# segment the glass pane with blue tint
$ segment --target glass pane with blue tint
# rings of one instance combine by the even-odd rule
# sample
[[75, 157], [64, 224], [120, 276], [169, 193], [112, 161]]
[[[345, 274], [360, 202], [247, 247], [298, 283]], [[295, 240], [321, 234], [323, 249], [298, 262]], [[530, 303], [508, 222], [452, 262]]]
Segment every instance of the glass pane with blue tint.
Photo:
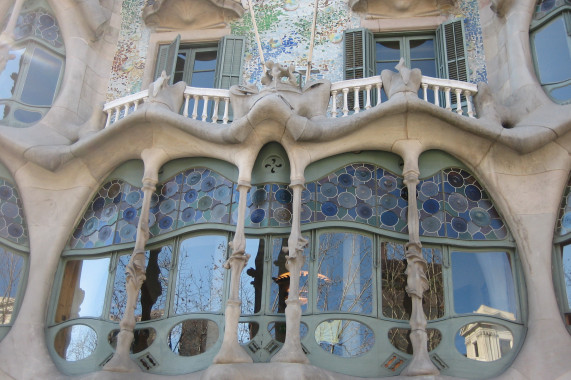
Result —
[[[172, 256], [172, 246], [165, 246], [145, 251], [146, 265], [146, 278], [142, 285], [141, 289], [134, 313], [137, 321], [145, 321], [160, 318], [165, 315], [165, 310], [166, 300]], [[114, 321], [120, 321], [124, 314], [127, 300], [126, 285], [126, 277], [125, 270], [132, 254], [126, 254], [118, 257], [117, 266], [115, 270], [115, 276], [109, 318]]]
[[175, 83], [185, 80], [184, 75], [186, 64], [188, 58], [189, 52], [186, 50], [180, 50], [177, 55], [177, 58], [175, 66], [175, 70], [173, 79], [173, 83]]
[[15, 119], [23, 123], [29, 124], [34, 123], [38, 121], [42, 118], [42, 113], [38, 112], [29, 111], [21, 109], [16, 109], [13, 113]]
[[202, 72], [194, 72], [192, 75], [191, 86], [193, 87], [208, 88], [212, 88], [214, 85], [215, 74], [214, 71], [206, 71]]
[[22, 277], [24, 270], [24, 257], [9, 251], [0, 246], [0, 325], [9, 324], [13, 322], [13, 315], [16, 304], [16, 299], [20, 285], [20, 280]]
[[571, 59], [568, 42], [568, 37], [563, 16], [560, 16], [541, 29], [537, 31], [533, 37], [536, 57], [540, 80], [542, 84], [555, 83], [563, 81], [571, 78]]
[[562, 261], [563, 267], [563, 272], [565, 284], [567, 299], [567, 308], [571, 310], [571, 245], [566, 245], [563, 249]]
[[356, 357], [364, 354], [371, 350], [374, 345], [375, 338], [372, 330], [364, 324], [354, 321], [336, 319], [338, 320], [328, 320], [323, 322], [318, 325], [315, 331], [315, 339], [322, 349], [332, 354], [342, 357]]
[[246, 239], [246, 252], [250, 257], [244, 269], [241, 273], [240, 282], [240, 297], [242, 302], [241, 309], [241, 314], [251, 314], [258, 313], [261, 307], [263, 278], [265, 239]]
[[483, 321], [471, 323], [464, 326], [458, 331], [455, 337], [455, 346], [458, 351], [467, 358], [481, 362], [489, 362], [498, 360], [505, 356], [513, 347], [514, 343], [514, 339], [513, 335], [509, 329], [501, 325]]
[[401, 42], [398, 40], [388, 40], [384, 41], [376, 41], [376, 61], [394, 61], [398, 62], [402, 56], [401, 49]]
[[40, 47], [36, 47], [33, 52], [33, 55], [27, 72], [24, 86], [22, 91], [21, 100], [25, 103], [38, 106], [50, 106], [53, 102], [63, 62], [61, 58], [47, 51]]
[[566, 85], [568, 86], [559, 87], [551, 90], [549, 93], [551, 97], [558, 101], [562, 102], [571, 99], [571, 85]]
[[180, 245], [177, 271], [178, 271], [175, 289], [173, 310], [177, 314], [196, 312], [216, 312], [221, 310], [223, 298], [224, 282], [224, 270], [223, 265], [226, 259], [227, 245], [227, 236], [205, 235], [190, 238], [183, 240]]
[[0, 73], [0, 99], [9, 99], [13, 96], [21, 67], [22, 63], [22, 56], [24, 55], [26, 48], [22, 48], [20, 49], [10, 50], [8, 53], [9, 60], [7, 61], [5, 69]]
[[54, 340], [54, 347], [59, 356], [64, 360], [72, 362], [81, 360], [87, 358], [95, 351], [97, 344], [97, 333], [90, 326], [78, 325], [67, 326], [58, 331]]
[[[286, 256], [289, 254], [283, 250], [288, 245], [288, 238], [274, 238], [272, 245], [272, 279], [270, 293], [270, 311], [273, 313], [285, 313], [286, 301], [289, 297], [290, 279], [291, 275], [289, 271], [286, 267]], [[308, 236], [303, 237], [308, 240], [308, 244], [304, 250], [303, 254], [305, 258], [305, 262], [300, 271], [299, 296], [302, 312], [306, 311], [309, 297], [309, 286], [308, 281], [309, 269], [308, 264], [311, 244]]]
[[240, 344], [245, 344], [251, 341], [256, 335], [259, 329], [258, 323], [254, 322], [242, 322], [238, 324], [238, 340]]
[[514, 285], [514, 279], [509, 255], [505, 252], [462, 252], [456, 251], [451, 253], [454, 302], [455, 312], [460, 314], [469, 313], [494, 315], [511, 320], [517, 320], [517, 304]]
[[87, 317], [101, 317], [102, 315], [109, 272], [110, 257], [86, 260], [70, 260], [66, 262], [55, 316], [55, 322], [57, 323], [76, 318]]
[[[436, 67], [435, 60], [433, 59], [426, 59], [422, 60], [411, 60], [411, 68], [417, 68], [421, 70], [422, 74], [423, 75], [432, 77], [436, 77]], [[429, 94], [433, 94], [433, 91], [429, 91]]]
[[194, 72], [212, 70], [213, 72], [216, 68], [217, 60], [217, 52], [215, 49], [210, 51], [197, 51], [195, 54], [195, 58], [193, 70]]
[[435, 57], [434, 41], [431, 37], [427, 39], [410, 39], [409, 42], [410, 56], [411, 60], [420, 59], [430, 58], [434, 59]]
[[317, 308], [321, 311], [342, 311], [367, 314], [372, 313], [373, 299], [372, 245], [371, 239], [363, 235], [348, 233], [324, 233], [319, 236], [319, 248], [317, 268], [318, 283], [317, 292]]

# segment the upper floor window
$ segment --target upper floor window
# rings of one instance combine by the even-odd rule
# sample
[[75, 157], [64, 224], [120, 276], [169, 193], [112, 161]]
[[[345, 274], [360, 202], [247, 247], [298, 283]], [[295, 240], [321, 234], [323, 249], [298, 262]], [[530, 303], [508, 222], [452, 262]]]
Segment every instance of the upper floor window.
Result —
[[15, 41], [9, 52], [9, 59], [5, 68], [0, 74], [0, 124], [21, 127], [28, 126], [40, 120], [47, 112], [53, 104], [63, 76], [65, 57], [65, 51], [59, 26], [55, 17], [44, 0], [27, 1], [24, 5], [20, 14], [14, 31]]
[[567, 327], [571, 332], [571, 179], [568, 180], [561, 206], [555, 234], [555, 246], [553, 262], [555, 288], [558, 295], [560, 308], [564, 318]]
[[568, 103], [571, 99], [571, 7], [565, 2], [545, 1], [538, 5], [538, 10], [530, 28], [531, 34], [530, 39], [535, 68], [539, 82], [551, 99], [559, 103]]

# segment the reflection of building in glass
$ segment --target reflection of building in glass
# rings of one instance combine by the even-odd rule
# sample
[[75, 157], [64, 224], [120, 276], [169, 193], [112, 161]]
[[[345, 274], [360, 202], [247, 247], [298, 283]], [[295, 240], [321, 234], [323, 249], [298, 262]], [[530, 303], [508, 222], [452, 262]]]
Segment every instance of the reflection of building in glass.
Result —
[[[465, 338], [466, 352], [467, 358], [486, 362], [498, 360], [510, 351], [513, 347], [513, 336], [509, 329], [494, 323], [480, 321], [463, 326], [459, 334]], [[514, 314], [498, 310], [494, 314], [494, 309], [483, 305], [475, 312], [479, 314], [488, 314], [500, 316], [506, 319], [515, 320]]]

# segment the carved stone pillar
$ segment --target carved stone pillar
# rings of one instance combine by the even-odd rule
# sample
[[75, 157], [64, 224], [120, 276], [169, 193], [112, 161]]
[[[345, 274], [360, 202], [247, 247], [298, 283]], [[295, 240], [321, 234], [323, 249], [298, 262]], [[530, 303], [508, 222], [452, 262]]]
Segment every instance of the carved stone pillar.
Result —
[[291, 182], [290, 187], [293, 191], [292, 229], [288, 241], [288, 247], [284, 248], [289, 254], [286, 258], [286, 267], [290, 272], [290, 285], [288, 298], [285, 311], [286, 321], [286, 336], [284, 344], [280, 350], [271, 360], [271, 362], [277, 362], [309, 364], [309, 361], [302, 349], [300, 334], [301, 310], [301, 305], [299, 297], [299, 288], [300, 272], [305, 260], [303, 253], [304, 249], [308, 244], [308, 240], [301, 235], [300, 212], [301, 214], [301, 194], [304, 188], [304, 179]]
[[408, 190], [408, 215], [409, 243], [406, 244], [407, 273], [407, 285], [406, 290], [412, 301], [412, 307], [410, 323], [411, 329], [410, 337], [413, 349], [413, 357], [411, 362], [405, 369], [402, 374], [406, 376], [433, 375], [439, 374], [438, 370], [431, 361], [428, 355], [427, 341], [428, 341], [426, 329], [427, 322], [422, 305], [423, 294], [428, 288], [428, 281], [426, 275], [427, 263], [422, 254], [422, 248], [419, 236], [419, 219], [417, 206], [416, 187], [419, 182], [419, 173], [417, 159], [413, 167], [405, 164], [404, 173], [404, 182]]
[[145, 245], [149, 238], [149, 228], [148, 224], [151, 198], [155, 191], [157, 180], [145, 177], [143, 180], [143, 191], [144, 195], [140, 217], [137, 230], [137, 234], [134, 251], [126, 268], [126, 287], [127, 297], [125, 313], [120, 323], [120, 331], [117, 338], [116, 352], [110, 361], [102, 368], [107, 371], [120, 372], [136, 372], [141, 370], [130, 358], [130, 348], [134, 338], [134, 329], [136, 322], [134, 314], [140, 289], [145, 279]]
[[238, 323], [241, 311], [241, 301], [239, 297], [240, 275], [251, 255], [245, 253], [246, 241], [244, 231], [244, 226], [247, 198], [247, 194], [251, 186], [247, 183], [240, 182], [238, 185], [239, 196], [237, 224], [234, 239], [230, 244], [232, 248], [232, 254], [224, 265], [225, 269], [230, 269], [231, 280], [230, 287], [230, 296], [226, 303], [225, 316], [225, 327], [222, 345], [218, 354], [213, 358], [213, 364], [245, 363], [253, 363], [252, 359], [240, 345], [237, 336]]

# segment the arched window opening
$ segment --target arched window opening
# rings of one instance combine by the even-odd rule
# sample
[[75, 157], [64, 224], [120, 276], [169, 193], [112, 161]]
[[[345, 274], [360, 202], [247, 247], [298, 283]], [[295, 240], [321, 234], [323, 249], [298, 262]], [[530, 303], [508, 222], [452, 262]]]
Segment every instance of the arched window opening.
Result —
[[56, 18], [49, 6], [44, 0], [28, 0], [24, 4], [18, 17], [14, 32], [14, 42], [8, 53], [8, 61], [5, 68], [0, 74], [0, 124], [17, 127], [27, 127], [41, 120], [52, 106], [60, 86], [65, 64], [65, 49], [60, 29]]
[[568, 103], [571, 99], [571, 51], [570, 47], [571, 35], [571, 4], [567, 1], [553, 1], [540, 1], [536, 8], [535, 15], [530, 27], [530, 39], [535, 68], [539, 82], [551, 99], [558, 103]]
[[571, 334], [571, 177], [568, 181], [561, 204], [555, 234], [555, 245], [553, 261], [554, 274], [554, 282], [557, 295], [564, 322]]

